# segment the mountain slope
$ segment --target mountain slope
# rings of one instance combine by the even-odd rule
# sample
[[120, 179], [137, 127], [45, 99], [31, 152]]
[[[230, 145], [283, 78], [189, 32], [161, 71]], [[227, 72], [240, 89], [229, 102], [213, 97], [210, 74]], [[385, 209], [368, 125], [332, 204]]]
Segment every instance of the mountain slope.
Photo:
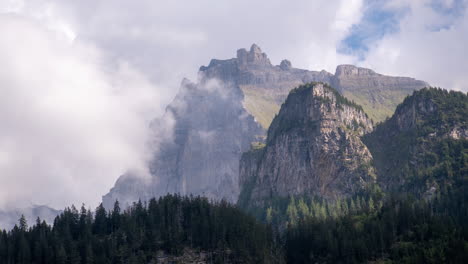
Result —
[[375, 131], [365, 136], [364, 141], [372, 153], [379, 177], [380, 184], [383, 188], [393, 191], [409, 191], [413, 193], [430, 195], [440, 191], [446, 191], [462, 184], [466, 184], [468, 171], [468, 97], [465, 93], [432, 88], [425, 88], [406, 98], [403, 103], [399, 105], [394, 115], [387, 121], [378, 126]]

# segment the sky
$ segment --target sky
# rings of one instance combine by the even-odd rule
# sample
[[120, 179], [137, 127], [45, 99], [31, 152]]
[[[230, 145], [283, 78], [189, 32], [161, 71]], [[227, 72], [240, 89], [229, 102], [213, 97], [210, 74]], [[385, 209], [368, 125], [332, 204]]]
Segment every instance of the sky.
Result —
[[312, 70], [326, 70], [333, 73], [338, 64], [356, 64], [389, 75], [410, 76], [447, 89], [468, 90], [468, 65], [466, 51], [468, 44], [468, 0], [299, 0], [293, 1], [271, 0], [200, 0], [196, 1], [124, 0], [0, 0], [0, 209], [43, 204], [61, 208], [72, 203], [96, 206], [118, 177], [130, 169], [145, 172], [145, 163], [155, 146], [151, 144], [155, 136], [148, 125], [151, 120], [162, 115], [165, 107], [177, 93], [182, 77], [196, 80], [198, 68], [209, 63], [212, 58], [225, 59], [234, 57], [238, 48], [249, 48], [252, 43], [257, 43], [276, 65], [283, 59], [289, 59], [294, 67]]

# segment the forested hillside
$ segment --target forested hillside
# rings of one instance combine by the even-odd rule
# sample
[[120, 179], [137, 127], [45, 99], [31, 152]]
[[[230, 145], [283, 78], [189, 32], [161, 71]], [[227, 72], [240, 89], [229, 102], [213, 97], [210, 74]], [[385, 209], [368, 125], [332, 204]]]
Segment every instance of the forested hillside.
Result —
[[197, 253], [209, 263], [276, 263], [277, 258], [271, 232], [263, 225], [256, 222], [255, 219], [243, 213], [234, 206], [224, 202], [214, 204], [203, 198], [192, 198], [168, 195], [162, 198], [150, 200], [147, 204], [137, 203], [127, 210], [122, 212], [117, 202], [112, 211], [108, 212], [100, 205], [94, 213], [82, 207], [80, 211], [74, 207], [68, 208], [56, 218], [52, 227], [39, 219], [30, 228], [23, 217], [11, 231], [3, 231], [0, 235], [0, 264], [16, 264], [29, 263], [46, 264], [115, 263], [161, 263], [186, 254], [187, 250]]
[[[382, 204], [367, 201], [359, 205], [362, 211], [350, 210], [343, 214], [336, 214], [336, 209], [323, 209], [324, 214], [304, 216], [300, 212], [287, 228], [285, 248], [288, 263], [366, 263], [370, 262], [383, 263], [467, 263], [468, 257], [468, 191], [465, 186], [462, 192], [452, 193], [445, 197], [438, 197], [430, 201], [414, 199], [410, 196], [391, 196]], [[299, 212], [304, 211], [299, 208]]]
[[[283, 235], [285, 257], [288, 263], [468, 263], [468, 257], [468, 104], [468, 97], [465, 93], [433, 88], [425, 88], [406, 98], [391, 118], [376, 126], [374, 131], [363, 136], [363, 140], [374, 158], [368, 165], [375, 168], [378, 185], [366, 193], [357, 193], [352, 196], [332, 199], [316, 194], [278, 195], [273, 193], [263, 205], [247, 208], [260, 220], [270, 224], [276, 232]], [[278, 155], [278, 160], [287, 159], [282, 155]], [[315, 177], [307, 177], [312, 181], [316, 181]], [[304, 98], [303, 105], [309, 102]], [[321, 170], [328, 170], [325, 165]], [[305, 148], [303, 143], [299, 149]]]

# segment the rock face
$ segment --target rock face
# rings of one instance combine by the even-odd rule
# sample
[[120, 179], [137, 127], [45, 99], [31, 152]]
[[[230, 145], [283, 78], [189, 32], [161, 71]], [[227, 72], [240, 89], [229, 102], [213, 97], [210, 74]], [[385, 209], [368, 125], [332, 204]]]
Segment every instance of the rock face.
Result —
[[384, 190], [393, 191], [409, 191], [413, 194], [423, 194], [463, 185], [456, 182], [464, 177], [468, 163], [465, 157], [468, 149], [468, 96], [464, 93], [431, 88], [426, 88], [415, 92], [397, 107], [394, 115], [388, 120], [378, 126], [374, 131], [362, 138], [372, 153], [380, 184]]
[[262, 202], [272, 197], [286, 197], [290, 195], [308, 195], [321, 197], [327, 199], [333, 199], [351, 196], [365, 190], [375, 183], [375, 174], [371, 165], [372, 157], [366, 146], [362, 143], [360, 136], [371, 131], [373, 127], [372, 122], [359, 106], [349, 101], [332, 88], [321, 83], [302, 85], [296, 89], [292, 90], [277, 116], [273, 121], [268, 131], [266, 146], [249, 151], [242, 156], [240, 167], [240, 183], [242, 190], [239, 202], [240, 206], [261, 206]]
[[351, 65], [339, 65], [336, 69], [335, 75], [332, 77], [331, 82], [332, 87], [336, 87], [344, 96], [362, 105], [364, 109], [374, 121], [383, 121], [386, 117], [390, 117], [393, 113], [397, 105], [402, 102], [405, 97], [415, 91], [429, 85], [425, 82], [406, 77], [391, 77], [376, 73], [372, 70]]
[[242, 106], [243, 97], [239, 88], [228, 83], [222, 83], [213, 79], [202, 78], [198, 84], [185, 81], [179, 93], [175, 99], [167, 108], [165, 118], [173, 119], [174, 123], [171, 136], [161, 143], [160, 147], [150, 164], [151, 177], [142, 179], [128, 175], [120, 179], [110, 193], [103, 197], [105, 206], [109, 208], [113, 202], [117, 199], [125, 204], [140, 199], [146, 200], [154, 196], [159, 196], [168, 193], [178, 193], [184, 195], [201, 195], [215, 199], [223, 198], [231, 202], [236, 200], [239, 193], [238, 180], [238, 165], [240, 154], [250, 148], [250, 142], [257, 141], [256, 137], [263, 135], [264, 131], [245, 110]]
[[[201, 195], [214, 199], [225, 199], [231, 202], [236, 202], [240, 191], [238, 181], [240, 155], [249, 149], [252, 142], [262, 141], [266, 130], [257, 122], [263, 112], [269, 112], [268, 107], [259, 100], [255, 102], [247, 99], [247, 93], [252, 92], [259, 96], [267, 96], [279, 105], [284, 99], [284, 94], [295, 86], [304, 82], [327, 80], [330, 74], [322, 72], [314, 72], [290, 68], [281, 70], [280, 66], [273, 66], [258, 46], [252, 45], [250, 51], [241, 48], [237, 53], [237, 58], [226, 60], [212, 60], [208, 66], [200, 68], [198, 84], [185, 80], [178, 94], [172, 103], [167, 107], [165, 116], [154, 123], [157, 128], [172, 121], [173, 127], [169, 136], [162, 136], [160, 147], [150, 163], [150, 176], [145, 178], [139, 177], [130, 173], [120, 177], [110, 192], [103, 197], [104, 207], [111, 208], [116, 199], [125, 206], [139, 199], [145, 200], [169, 193]], [[264, 94], [266, 90], [271, 91], [268, 95]], [[254, 117], [251, 113], [258, 113]], [[271, 112], [273, 118], [275, 111]], [[251, 108], [245, 106], [250, 104]]]

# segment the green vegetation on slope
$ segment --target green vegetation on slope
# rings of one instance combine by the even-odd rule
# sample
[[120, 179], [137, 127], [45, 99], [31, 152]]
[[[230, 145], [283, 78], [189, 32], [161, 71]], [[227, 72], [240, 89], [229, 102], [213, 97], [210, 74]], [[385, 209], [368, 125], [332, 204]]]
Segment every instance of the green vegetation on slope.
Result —
[[254, 87], [243, 85], [241, 88], [244, 94], [244, 106], [247, 111], [257, 120], [264, 129], [268, 129], [274, 117], [279, 111], [281, 103], [278, 102], [278, 98], [265, 91], [262, 89], [258, 89]]
[[408, 90], [388, 90], [380, 89], [377, 94], [375, 90], [371, 90], [367, 91], [365, 90], [351, 91], [343, 90], [343, 95], [353, 101], [362, 106], [364, 110], [374, 122], [382, 122], [393, 114], [398, 104], [400, 104], [408, 94]]
[[447, 191], [447, 188], [455, 188], [468, 174], [468, 140], [463, 138], [455, 139], [450, 135], [453, 129], [468, 130], [468, 96], [464, 93], [432, 88], [425, 88], [406, 98], [402, 104], [398, 106], [395, 114], [392, 118], [376, 127], [372, 133], [364, 137], [364, 141], [374, 157], [374, 162], [381, 184], [389, 190], [410, 191], [421, 194], [431, 189], [439, 191]]

